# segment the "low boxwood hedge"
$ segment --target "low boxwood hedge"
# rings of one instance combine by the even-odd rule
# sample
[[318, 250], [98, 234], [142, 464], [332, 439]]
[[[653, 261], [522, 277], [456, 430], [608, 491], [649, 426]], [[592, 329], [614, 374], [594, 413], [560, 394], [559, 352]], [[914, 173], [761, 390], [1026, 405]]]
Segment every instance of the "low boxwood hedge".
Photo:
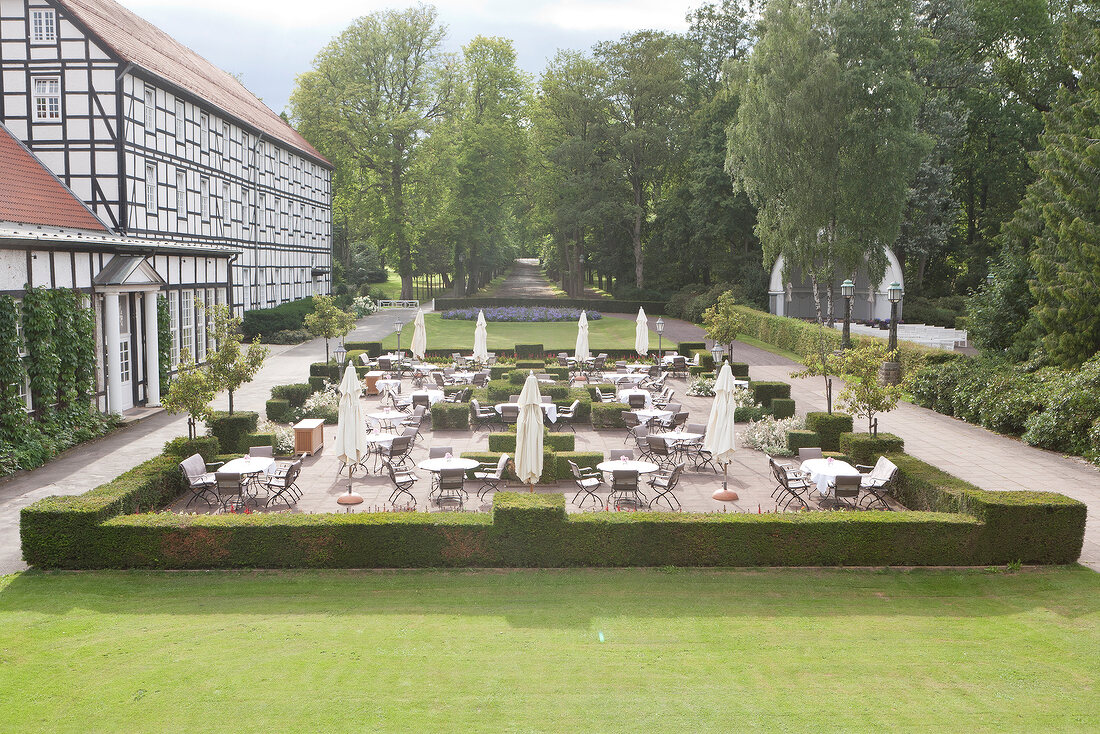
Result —
[[[543, 463], [543, 470], [539, 480], [539, 484], [550, 484], [562, 480], [572, 480], [572, 474], [568, 462], [572, 461], [580, 467], [591, 469], [606, 459], [601, 452], [579, 452], [575, 451], [557, 452], [544, 448]], [[514, 460], [514, 451], [500, 452], [487, 451], [485, 452], [463, 452], [460, 456], [485, 463], [495, 463], [499, 460], [501, 453], [507, 453]], [[509, 464], [504, 476], [510, 481], [518, 481], [513, 460]]]
[[199, 436], [193, 439], [188, 439], [185, 435], [170, 440], [164, 444], [164, 454], [170, 457], [186, 458], [196, 453], [200, 454], [206, 462], [212, 462], [220, 452], [218, 440], [215, 436]]
[[[556, 452], [570, 452], [575, 450], [575, 434], [571, 432], [564, 433], [544, 433], [544, 448]], [[516, 433], [511, 431], [488, 434], [488, 449], [493, 452], [506, 452], [512, 454], [516, 451]]]
[[749, 389], [752, 391], [755, 401], [766, 408], [770, 409], [772, 399], [777, 398], [790, 398], [790, 384], [779, 381], [749, 381]]
[[629, 405], [624, 403], [612, 402], [614, 403], [594, 402], [591, 405], [591, 422], [594, 428], [600, 429], [617, 428], [626, 428], [621, 412], [630, 410]]
[[820, 435], [813, 431], [802, 429], [794, 429], [787, 432], [788, 447], [792, 453], [796, 454], [800, 448], [821, 448], [821, 439]]
[[[515, 344], [515, 352], [517, 360], [540, 358], [540, 362], [545, 355], [544, 345], [540, 343], [536, 344]], [[519, 366], [523, 366], [521, 363]]]
[[786, 398], [773, 398], [771, 401], [771, 413], [777, 419], [782, 419], [794, 416], [796, 411], [796, 403], [794, 399]]
[[451, 403], [440, 401], [431, 406], [432, 430], [449, 429], [468, 429], [470, 425], [470, 407], [468, 403]]
[[281, 399], [272, 399], [265, 402], [265, 412], [268, 420], [278, 423], [289, 423], [293, 418], [294, 412], [287, 400]]
[[758, 421], [765, 417], [768, 413], [767, 409], [761, 406], [741, 406], [734, 409], [734, 419], [735, 423], [744, 423]]
[[819, 434], [821, 439], [821, 449], [829, 451], [840, 451], [839, 437], [843, 433], [850, 433], [853, 429], [853, 417], [842, 413], [808, 412], [805, 420], [807, 428]]
[[244, 451], [248, 447], [242, 448], [241, 440], [244, 435], [255, 432], [258, 422], [258, 413], [249, 411], [236, 411], [231, 414], [217, 410], [207, 424], [209, 435], [216, 437], [222, 451], [228, 453]]
[[310, 377], [314, 376], [325, 377], [332, 381], [339, 381], [341, 377], [339, 365], [333, 362], [323, 363], [318, 362], [310, 364]]
[[240, 440], [239, 448], [241, 452], [248, 452], [249, 448], [256, 446], [270, 446], [274, 449], [276, 445], [276, 436], [272, 433], [249, 433], [242, 436]]
[[349, 353], [352, 351], [364, 351], [372, 358], [376, 358], [382, 354], [382, 343], [374, 341], [349, 341], [344, 344], [345, 348]]
[[734, 377], [740, 379], [749, 379], [749, 366], [747, 363], [737, 362], [733, 362], [731, 365], [731, 371]]
[[[178, 515], [173, 513], [124, 514], [163, 507], [184, 489], [176, 457], [158, 457], [83, 495], [45, 498], [21, 510], [20, 531], [24, 559], [39, 568], [428, 567], [586, 566], [935, 565], [981, 566], [1014, 562], [1052, 564], [1073, 563], [1081, 553], [1087, 508], [1081, 502], [1050, 492], [985, 492], [903, 453], [890, 455], [899, 468], [898, 498], [914, 512], [718, 513], [607, 512], [567, 515], [562, 494], [496, 493], [493, 513], [411, 513]], [[600, 453], [545, 453], [543, 481], [569, 478], [568, 460], [590, 467], [604, 460]], [[480, 461], [496, 462], [499, 453], [463, 453]]]
[[271, 399], [285, 399], [291, 407], [300, 408], [313, 391], [308, 383], [298, 383], [274, 386], [271, 390]]
[[839, 450], [851, 458], [852, 462], [861, 465], [873, 465], [881, 455], [903, 452], [905, 443], [901, 437], [888, 433], [880, 433], [873, 438], [870, 434], [846, 432], [839, 435]]
[[326, 381], [330, 381], [328, 378], [320, 376], [310, 376], [308, 379], [308, 383], [312, 392], [319, 392], [324, 389]]
[[676, 349], [679, 355], [690, 356], [693, 351], [698, 351], [705, 352], [707, 349], [705, 342], [688, 341], [678, 342]]

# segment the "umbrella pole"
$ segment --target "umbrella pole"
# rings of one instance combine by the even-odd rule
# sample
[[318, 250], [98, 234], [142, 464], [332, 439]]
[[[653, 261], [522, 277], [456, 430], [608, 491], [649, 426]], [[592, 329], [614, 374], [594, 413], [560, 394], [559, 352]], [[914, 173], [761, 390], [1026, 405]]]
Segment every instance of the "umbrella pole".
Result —
[[342, 495], [337, 499], [338, 505], [347, 506], [361, 504], [364, 500], [359, 494], [352, 491], [352, 478], [355, 463], [348, 462], [349, 474], [349, 484], [347, 494]]
[[738, 493], [728, 489], [728, 479], [727, 475], [729, 462], [722, 463], [723, 469], [723, 480], [722, 489], [715, 491], [712, 495], [713, 499], [721, 501], [735, 501], [739, 499]]

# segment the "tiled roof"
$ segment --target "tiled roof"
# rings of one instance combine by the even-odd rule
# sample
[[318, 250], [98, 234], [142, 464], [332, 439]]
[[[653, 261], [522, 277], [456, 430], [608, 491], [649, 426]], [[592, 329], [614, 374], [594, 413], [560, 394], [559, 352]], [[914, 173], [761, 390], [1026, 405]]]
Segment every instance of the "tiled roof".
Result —
[[105, 225], [59, 180], [4, 126], [0, 123], [0, 221], [7, 222], [96, 231], [108, 231]]
[[112, 0], [58, 0], [59, 4], [70, 12], [118, 56], [186, 90], [232, 116], [326, 164], [332, 165], [296, 131], [248, 90], [241, 82], [152, 24]]

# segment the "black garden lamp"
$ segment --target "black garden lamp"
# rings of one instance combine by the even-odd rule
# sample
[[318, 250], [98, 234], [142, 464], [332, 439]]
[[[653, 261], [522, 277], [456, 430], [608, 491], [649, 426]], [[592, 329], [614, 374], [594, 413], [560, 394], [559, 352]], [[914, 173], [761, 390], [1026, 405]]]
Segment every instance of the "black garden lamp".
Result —
[[888, 299], [891, 305], [891, 313], [889, 337], [888, 348], [888, 352], [893, 353], [897, 348], [897, 332], [898, 306], [902, 299], [903, 293], [902, 285], [895, 281], [888, 286]]
[[663, 359], [663, 339], [664, 323], [662, 318], [658, 317], [658, 318], [655, 324], [655, 328], [659, 338], [659, 359]]
[[851, 279], [846, 279], [841, 286], [841, 293], [845, 300], [845, 315], [842, 334], [842, 349], [851, 349], [850, 329], [853, 298], [855, 294], [855, 285]]

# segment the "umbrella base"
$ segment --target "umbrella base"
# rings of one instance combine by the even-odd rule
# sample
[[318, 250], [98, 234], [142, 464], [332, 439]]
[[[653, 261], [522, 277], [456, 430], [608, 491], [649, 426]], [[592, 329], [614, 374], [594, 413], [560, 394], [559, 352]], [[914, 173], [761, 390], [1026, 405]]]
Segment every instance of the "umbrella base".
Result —
[[713, 499], [721, 501], [735, 501], [739, 499], [739, 495], [735, 492], [724, 487], [723, 489], [717, 490], [711, 495]]
[[341, 495], [337, 500], [338, 504], [343, 505], [355, 505], [363, 503], [363, 498], [358, 493], [351, 492]]

